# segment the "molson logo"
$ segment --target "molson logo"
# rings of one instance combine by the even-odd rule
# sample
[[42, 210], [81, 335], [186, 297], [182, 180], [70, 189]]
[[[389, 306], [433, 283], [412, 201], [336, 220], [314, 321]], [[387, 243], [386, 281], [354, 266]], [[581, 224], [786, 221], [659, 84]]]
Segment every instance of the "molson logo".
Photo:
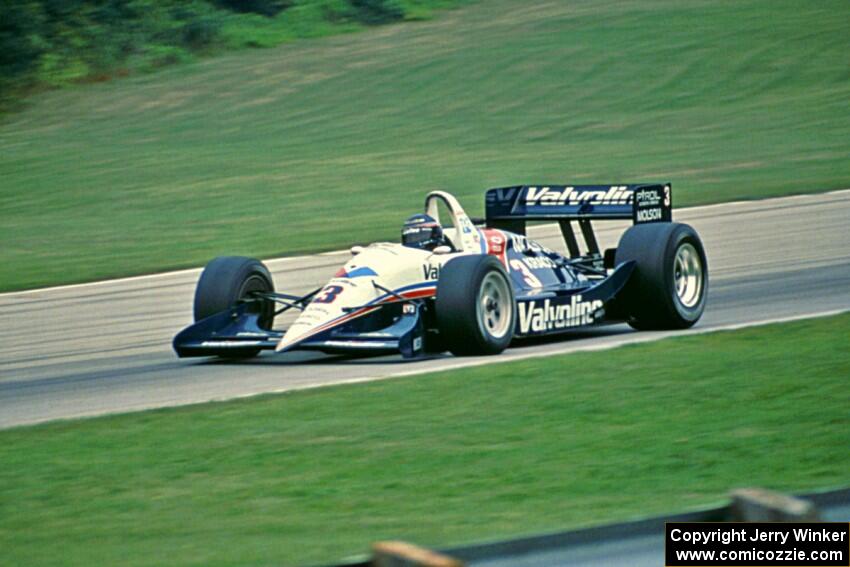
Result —
[[561, 305], [552, 304], [551, 300], [523, 302], [518, 303], [520, 334], [537, 333], [591, 324], [594, 320], [594, 313], [603, 306], [602, 300], [583, 301], [582, 296], [579, 294], [572, 297], [570, 303]]
[[649, 209], [642, 209], [637, 212], [636, 218], [637, 222], [649, 222], [657, 220], [662, 220], [662, 210], [659, 208], [653, 208]]
[[528, 186], [525, 198], [526, 205], [549, 205], [554, 206], [586, 204], [598, 205], [603, 204], [628, 204], [634, 192], [626, 186], [612, 186], [606, 190], [577, 190], [573, 187], [534, 187]]

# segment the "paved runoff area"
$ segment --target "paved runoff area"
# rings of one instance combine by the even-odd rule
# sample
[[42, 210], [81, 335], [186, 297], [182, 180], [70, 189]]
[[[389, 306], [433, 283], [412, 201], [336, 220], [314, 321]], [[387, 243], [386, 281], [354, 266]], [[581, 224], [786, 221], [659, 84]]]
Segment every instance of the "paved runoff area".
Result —
[[[678, 333], [636, 332], [625, 325], [568, 333], [563, 340], [551, 340], [513, 347], [498, 357], [458, 359], [446, 354], [423, 360], [406, 361], [397, 356], [353, 360], [313, 353], [264, 354], [248, 362], [228, 362], [210, 359], [177, 359], [170, 347], [173, 335], [191, 322], [192, 300], [200, 269], [0, 295], [0, 428], [49, 420], [178, 405], [416, 373], [588, 349], [606, 348], [636, 341], [652, 340]], [[698, 230], [706, 247], [710, 271], [709, 301], [704, 317], [690, 333], [850, 310], [850, 190], [820, 194], [674, 210], [674, 220], [689, 223]], [[300, 293], [322, 285], [350, 255], [347, 250], [313, 256], [268, 260], [278, 290]], [[596, 222], [600, 244], [612, 248], [627, 224]], [[563, 248], [557, 227], [546, 225], [531, 229], [530, 236], [553, 248]]]

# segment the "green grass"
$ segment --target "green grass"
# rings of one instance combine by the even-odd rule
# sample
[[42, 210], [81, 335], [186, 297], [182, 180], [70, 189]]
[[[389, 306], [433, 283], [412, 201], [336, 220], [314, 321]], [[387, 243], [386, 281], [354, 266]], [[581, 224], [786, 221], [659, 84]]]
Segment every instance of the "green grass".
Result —
[[266, 257], [338, 248], [356, 241], [396, 237], [402, 217], [420, 208], [425, 191], [441, 187], [457, 193], [473, 213], [481, 213], [485, 187], [510, 183], [672, 180], [677, 206], [840, 188], [850, 185], [850, 5], [845, 1], [744, 0], [740, 2], [653, 0], [637, 2], [491, 0], [446, 13], [434, 20], [381, 27], [362, 33], [298, 42], [270, 50], [245, 52], [172, 68], [158, 74], [40, 95], [29, 109], [8, 119], [0, 128], [0, 289], [15, 289], [200, 265], [217, 255], [235, 253]]
[[366, 552], [371, 541], [397, 537], [433, 547], [568, 528], [718, 504], [730, 489], [751, 485], [792, 492], [848, 485], [850, 471], [849, 314], [828, 318], [675, 339], [603, 352], [543, 358], [388, 381], [0, 431], [0, 545], [2, 560], [14, 565], [268, 565], [324, 562]]

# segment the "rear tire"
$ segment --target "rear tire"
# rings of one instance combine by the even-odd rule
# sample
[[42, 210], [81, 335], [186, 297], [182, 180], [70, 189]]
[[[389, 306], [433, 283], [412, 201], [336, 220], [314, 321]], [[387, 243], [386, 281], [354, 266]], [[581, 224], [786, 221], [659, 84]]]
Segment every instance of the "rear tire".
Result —
[[441, 342], [449, 351], [458, 356], [499, 354], [508, 346], [513, 337], [516, 315], [516, 306], [510, 279], [501, 263], [492, 256], [463, 256], [451, 260], [441, 268], [436, 294], [435, 307], [437, 324]]
[[[196, 322], [231, 308], [240, 300], [248, 298], [252, 292], [274, 292], [274, 287], [272, 277], [265, 265], [256, 259], [233, 256], [216, 258], [207, 264], [199, 279], [196, 289], [194, 301], [194, 318]], [[273, 324], [275, 308], [274, 301], [256, 301], [252, 306], [251, 311], [259, 314], [258, 324], [262, 329], [270, 330]], [[261, 349], [248, 348], [224, 350], [217, 355], [228, 358], [247, 358], [255, 356]]]
[[629, 317], [628, 322], [632, 327], [643, 330], [682, 329], [690, 327], [700, 319], [705, 307], [708, 288], [708, 265], [703, 246], [697, 232], [689, 225], [678, 223], [651, 223], [631, 226], [622, 236], [616, 252], [615, 265], [630, 261], [636, 261], [636, 268], [618, 302], [621, 308]]

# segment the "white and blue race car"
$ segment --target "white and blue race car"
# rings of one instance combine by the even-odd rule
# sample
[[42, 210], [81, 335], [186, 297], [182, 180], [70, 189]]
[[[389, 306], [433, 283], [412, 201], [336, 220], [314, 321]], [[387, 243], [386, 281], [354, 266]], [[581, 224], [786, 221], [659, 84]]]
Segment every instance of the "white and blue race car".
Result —
[[[527, 185], [490, 189], [486, 194], [486, 219], [472, 221], [452, 195], [437, 190], [426, 195], [424, 212], [407, 219], [400, 243], [379, 242], [365, 247], [353, 246], [351, 259], [322, 287], [302, 296], [276, 292], [268, 269], [258, 260], [241, 257], [220, 257], [207, 264], [197, 285], [194, 306], [195, 323], [177, 334], [172, 345], [179, 356], [251, 357], [266, 349], [280, 352], [303, 348], [337, 354], [398, 353], [407, 358], [448, 350], [456, 355], [500, 354], [513, 340], [560, 333], [581, 327], [625, 322], [638, 329], [682, 329], [696, 324], [705, 309], [709, 270], [702, 244], [693, 227], [672, 221], [671, 184], [587, 186]], [[564, 237], [566, 254], [549, 249], [524, 235], [529, 221], [557, 221]], [[600, 251], [591, 222], [614, 219], [631, 219], [634, 224], [623, 233], [616, 249]], [[274, 329], [274, 317], [292, 309], [302, 312], [287, 329]], [[578, 225], [582, 246], [573, 229]]]

